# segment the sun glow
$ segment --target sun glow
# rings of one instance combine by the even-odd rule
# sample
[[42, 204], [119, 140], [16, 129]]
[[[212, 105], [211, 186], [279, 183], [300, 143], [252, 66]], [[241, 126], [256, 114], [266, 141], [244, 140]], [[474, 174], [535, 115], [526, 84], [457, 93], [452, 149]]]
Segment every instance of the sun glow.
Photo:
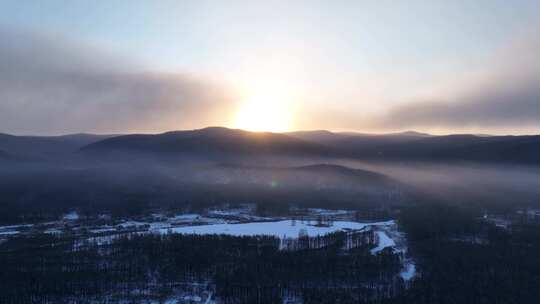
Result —
[[241, 105], [236, 117], [234, 124], [236, 128], [252, 131], [257, 131], [280, 132], [289, 131], [291, 127], [292, 115], [291, 103], [287, 98], [278, 94], [264, 93], [249, 96]]

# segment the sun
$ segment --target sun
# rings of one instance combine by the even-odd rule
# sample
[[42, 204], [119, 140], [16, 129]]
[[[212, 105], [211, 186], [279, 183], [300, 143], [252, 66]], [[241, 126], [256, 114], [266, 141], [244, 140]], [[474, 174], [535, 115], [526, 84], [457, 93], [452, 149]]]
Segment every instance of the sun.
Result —
[[235, 119], [234, 126], [236, 128], [252, 131], [282, 132], [289, 131], [291, 127], [292, 110], [290, 101], [283, 96], [273, 93], [263, 93], [250, 96], [242, 103], [238, 111]]

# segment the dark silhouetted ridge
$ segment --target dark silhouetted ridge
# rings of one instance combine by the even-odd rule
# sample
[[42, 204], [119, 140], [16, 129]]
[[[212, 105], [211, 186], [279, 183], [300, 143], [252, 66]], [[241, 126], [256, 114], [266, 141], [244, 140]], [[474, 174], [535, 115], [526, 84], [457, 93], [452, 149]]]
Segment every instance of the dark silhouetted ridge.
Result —
[[57, 136], [18, 136], [0, 133], [0, 149], [14, 156], [28, 158], [45, 158], [53, 156], [63, 155], [72, 153], [84, 146], [97, 141], [113, 136], [113, 135], [76, 134]]
[[241, 130], [218, 127], [211, 127], [203, 129], [186, 131], [175, 131], [158, 134], [140, 134], [119, 136], [103, 140], [81, 148], [81, 152], [94, 154], [116, 152], [129, 152], [151, 154], [195, 154], [200, 156], [222, 154], [259, 154], [282, 155], [324, 155], [329, 153], [329, 149], [321, 145], [278, 133], [260, 132], [250, 132]]

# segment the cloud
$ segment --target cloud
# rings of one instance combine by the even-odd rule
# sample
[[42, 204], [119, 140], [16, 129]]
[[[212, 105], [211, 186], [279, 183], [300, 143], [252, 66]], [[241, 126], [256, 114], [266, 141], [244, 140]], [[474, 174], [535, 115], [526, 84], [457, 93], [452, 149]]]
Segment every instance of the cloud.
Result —
[[[121, 56], [66, 38], [39, 33], [19, 32], [0, 28], [0, 132], [23, 134], [58, 134], [78, 132], [116, 133], [129, 132], [157, 132], [175, 129], [197, 128], [212, 125], [229, 125], [237, 105], [236, 93], [224, 85], [194, 75], [153, 72]], [[510, 45], [507, 49], [494, 54], [492, 59], [462, 74], [470, 76], [455, 75], [460, 81], [453, 84], [425, 83], [425, 87], [442, 87], [427, 98], [400, 102], [396, 105], [381, 106], [382, 116], [365, 110], [365, 105], [371, 99], [364, 97], [356, 108], [353, 102], [344, 107], [341, 102], [320, 104], [304, 101], [295, 122], [298, 129], [313, 129], [358, 130], [374, 132], [405, 129], [432, 130], [496, 132], [500, 130], [540, 130], [540, 62], [537, 58], [540, 48], [540, 36], [535, 34]], [[377, 105], [385, 103], [373, 100]]]
[[229, 115], [228, 110], [233, 108], [234, 94], [222, 85], [203, 78], [189, 75], [154, 72], [149, 72], [142, 67], [121, 57], [76, 41], [54, 36], [0, 29], [0, 132], [43, 134], [54, 134], [76, 132], [131, 132], [136, 131], [153, 132], [181, 128], [190, 128], [226, 123]]
[[386, 115], [374, 122], [375, 125], [391, 128], [427, 128], [493, 130], [501, 129], [540, 128], [540, 62], [537, 54], [540, 54], [540, 38], [530, 38], [521, 41], [494, 55], [492, 60], [486, 64], [482, 64], [482, 70], [476, 73], [476, 77], [462, 79], [458, 85], [451, 86], [434, 99], [404, 103], [389, 110]]

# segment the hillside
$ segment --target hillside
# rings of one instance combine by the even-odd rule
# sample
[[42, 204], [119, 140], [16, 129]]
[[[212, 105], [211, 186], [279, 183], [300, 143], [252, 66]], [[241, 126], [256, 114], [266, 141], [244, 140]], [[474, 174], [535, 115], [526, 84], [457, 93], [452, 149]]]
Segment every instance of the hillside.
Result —
[[437, 136], [414, 132], [408, 132], [389, 134], [373, 135], [355, 134], [348, 136], [338, 133], [331, 133], [321, 137], [319, 133], [300, 132], [292, 134], [332, 148], [336, 155], [345, 155], [350, 158], [368, 160], [376, 160], [387, 161], [394, 160], [401, 161], [405, 160], [424, 161], [462, 161], [485, 162], [518, 163], [540, 163], [540, 136], [487, 136], [464, 134]]
[[412, 131], [386, 134], [336, 133], [324, 130], [282, 133], [254, 132], [217, 127], [184, 131], [175, 131], [158, 134], [102, 135], [84, 134], [76, 134], [60, 136], [19, 136], [0, 134], [0, 150], [4, 152], [2, 158], [39, 159], [63, 158], [78, 151], [80, 156], [90, 156], [96, 159], [112, 157], [143, 156], [154, 158], [192, 156], [204, 159], [211, 158], [224, 161], [232, 157], [254, 156], [259, 157], [274, 157], [293, 156], [327, 158], [348, 158], [362, 160], [393, 161], [461, 161], [536, 164], [540, 163], [540, 136], [486, 136], [463, 134], [436, 136]]
[[317, 156], [330, 155], [331, 149], [319, 144], [306, 141], [282, 134], [265, 132], [261, 133], [215, 127], [188, 131], [177, 131], [151, 135], [140, 134], [119, 136], [99, 141], [82, 148], [81, 152], [97, 156], [101, 154], [122, 153], [169, 155], [194, 155], [198, 156], [237, 155], [265, 155], [278, 156], [283, 155], [300, 156]]
[[18, 136], [0, 133], [0, 149], [13, 156], [27, 158], [45, 158], [68, 154], [76, 151], [80, 148], [91, 143], [113, 136], [113, 135], [76, 134], [65, 135], [61, 136]]

